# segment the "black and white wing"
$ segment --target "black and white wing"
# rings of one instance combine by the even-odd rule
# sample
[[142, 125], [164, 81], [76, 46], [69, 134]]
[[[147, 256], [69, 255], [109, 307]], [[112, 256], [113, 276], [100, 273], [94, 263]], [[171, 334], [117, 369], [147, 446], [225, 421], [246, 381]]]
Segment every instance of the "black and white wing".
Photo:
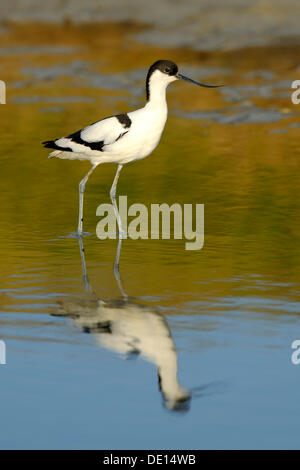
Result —
[[120, 114], [115, 116], [109, 117], [88, 126], [70, 135], [51, 141], [47, 141], [43, 142], [44, 147], [68, 152], [85, 153], [89, 153], [92, 151], [98, 151], [103, 152], [110, 145], [117, 141], [126, 134], [127, 134], [131, 125], [131, 120], [127, 114]]

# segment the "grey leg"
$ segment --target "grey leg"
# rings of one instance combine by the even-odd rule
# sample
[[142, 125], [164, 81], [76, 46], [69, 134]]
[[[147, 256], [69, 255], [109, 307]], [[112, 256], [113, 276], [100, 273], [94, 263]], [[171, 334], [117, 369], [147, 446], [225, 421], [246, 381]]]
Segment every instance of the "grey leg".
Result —
[[83, 219], [83, 205], [85, 186], [87, 181], [89, 177], [97, 165], [93, 165], [92, 167], [83, 179], [80, 181], [79, 186], [79, 212], [78, 231], [78, 235], [82, 235]]
[[126, 235], [123, 230], [120, 214], [119, 214], [116, 202], [116, 190], [119, 177], [119, 175], [123, 166], [119, 164], [117, 170], [112, 186], [110, 190], [110, 196], [114, 209], [119, 229], [119, 238], [126, 238]]
[[122, 239], [123, 238], [119, 237], [118, 245], [116, 255], [113, 269], [115, 278], [117, 282], [118, 286], [124, 300], [127, 301], [128, 299], [127, 293], [126, 292], [123, 287], [122, 281], [120, 275], [119, 264], [122, 246]]
[[81, 259], [82, 272], [82, 276], [83, 282], [86, 292], [90, 293], [94, 293], [89, 281], [89, 279], [87, 275], [87, 271], [86, 264], [84, 247], [83, 240], [82, 236], [79, 236], [78, 239], [79, 246]]

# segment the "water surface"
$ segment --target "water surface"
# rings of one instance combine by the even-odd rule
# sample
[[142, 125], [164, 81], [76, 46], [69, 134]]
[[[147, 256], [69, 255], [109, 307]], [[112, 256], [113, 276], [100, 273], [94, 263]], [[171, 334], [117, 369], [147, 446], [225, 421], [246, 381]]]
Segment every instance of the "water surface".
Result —
[[[1, 290], [0, 337], [7, 345], [7, 365], [0, 365], [1, 448], [183, 448], [299, 448], [298, 396], [300, 367], [291, 363], [291, 342], [299, 338], [299, 182], [299, 111], [290, 101], [289, 83], [297, 77], [299, 48], [252, 49], [236, 53], [200, 54], [188, 49], [162, 49], [124, 41], [124, 26], [107, 25], [95, 36], [92, 27], [27, 27], [23, 25], [2, 33], [0, 77], [8, 83], [7, 105], [0, 107], [1, 131]], [[158, 58], [170, 58], [181, 64], [188, 75], [214, 83], [226, 83], [226, 87], [218, 91], [199, 89], [180, 82], [170, 86], [168, 97], [171, 113], [160, 145], [150, 157], [123, 168], [117, 193], [128, 196], [128, 203], [205, 203], [205, 244], [201, 251], [185, 251], [185, 240], [124, 240], [120, 260], [120, 281], [113, 267], [119, 241], [99, 239], [95, 236], [98, 204], [109, 201], [109, 190], [115, 171], [113, 164], [99, 167], [88, 182], [85, 204], [84, 258], [77, 239], [72, 234], [77, 228], [78, 183], [89, 169], [88, 163], [50, 160], [39, 142], [66, 134], [108, 115], [129, 110], [143, 103], [143, 77], [148, 65]], [[103, 37], [109, 38], [110, 48], [98, 49]]]

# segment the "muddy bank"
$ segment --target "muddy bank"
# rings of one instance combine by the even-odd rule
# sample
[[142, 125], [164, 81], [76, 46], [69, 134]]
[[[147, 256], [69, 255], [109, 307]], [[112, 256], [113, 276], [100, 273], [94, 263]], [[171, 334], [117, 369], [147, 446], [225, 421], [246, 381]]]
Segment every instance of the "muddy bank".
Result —
[[[79, 0], [52, 0], [45, 2], [41, 9], [41, 2], [37, 0], [13, 0], [9, 2], [0, 2], [0, 22], [15, 21], [21, 22], [30, 21], [61, 23], [67, 20], [75, 23], [98, 22], [126, 22], [141, 23], [147, 25], [144, 31], [134, 34], [135, 38], [144, 43], [170, 47], [186, 46], [199, 50], [228, 50], [243, 47], [293, 43], [300, 44], [299, 20], [300, 14], [300, 0], [231, 0], [226, 2], [219, 0], [154, 0], [150, 2], [146, 0], [87, 0], [83, 3]], [[132, 33], [130, 26], [128, 26], [128, 34]]]

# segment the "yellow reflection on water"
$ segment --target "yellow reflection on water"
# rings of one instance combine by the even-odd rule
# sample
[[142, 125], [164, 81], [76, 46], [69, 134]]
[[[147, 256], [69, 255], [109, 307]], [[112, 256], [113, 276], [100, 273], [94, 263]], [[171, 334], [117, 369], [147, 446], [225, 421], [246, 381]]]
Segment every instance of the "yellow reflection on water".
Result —
[[[175, 83], [167, 93], [171, 112], [160, 145], [150, 157], [126, 167], [121, 175], [118, 193], [128, 195], [129, 203], [205, 203], [205, 245], [200, 252], [186, 252], [183, 241], [127, 240], [122, 251], [130, 293], [136, 296], [161, 296], [161, 304], [167, 306], [169, 301], [179, 306], [191, 298], [220, 298], [244, 294], [261, 297], [267, 296], [297, 300], [299, 290], [299, 128], [291, 126], [298, 123], [297, 109], [288, 97], [276, 93], [267, 98], [252, 96], [249, 104], [266, 110], [276, 107], [283, 116], [276, 121], [266, 118], [265, 122], [225, 123], [217, 119], [201, 119], [188, 113], [208, 111], [235, 113], [239, 106], [250, 106], [245, 101], [229, 102], [223, 92], [198, 89], [183, 83]], [[40, 279], [43, 290], [50, 293], [80, 289], [80, 269], [75, 239], [66, 237], [77, 228], [78, 184], [89, 167], [88, 163], [50, 160], [39, 142], [67, 134], [108, 115], [138, 107], [143, 101], [143, 94], [132, 95], [136, 87], [143, 88], [143, 80], [138, 74], [133, 87], [129, 78], [126, 86], [119, 74], [147, 68], [155, 59], [168, 58], [185, 65], [226, 68], [231, 72], [217, 72], [205, 80], [234, 87], [243, 84], [262, 86], [261, 78], [246, 76], [253, 70], [266, 69], [274, 74], [273, 82], [297, 78], [298, 48], [253, 49], [245, 51], [206, 54], [184, 49], [157, 48], [136, 43], [127, 37], [128, 25], [55, 25], [11, 25], [9, 32], [1, 35], [2, 52], [0, 78], [7, 83], [7, 105], [0, 107], [1, 131], [1, 233], [2, 289], [28, 287], [28, 276], [33, 276], [33, 286]], [[87, 187], [85, 203], [85, 229], [94, 234], [97, 222], [96, 209], [101, 202], [109, 202], [109, 190], [115, 169], [113, 165], [102, 166], [95, 171]], [[92, 272], [100, 289], [110, 295], [115, 289], [109, 267], [113, 261], [116, 244], [112, 241], [100, 241], [94, 236], [87, 239]], [[94, 76], [101, 75], [117, 76], [121, 84], [110, 87], [93, 86]], [[5, 309], [27, 302], [4, 294], [1, 301]], [[63, 54], [47, 52], [46, 46], [66, 46], [75, 48]], [[66, 76], [57, 73], [57, 66], [70, 67], [74, 67]], [[142, 29], [140, 25], [129, 25], [132, 34]], [[50, 75], [38, 76], [45, 69], [50, 70]], [[29, 47], [25, 52], [21, 47], [24, 43]]]

